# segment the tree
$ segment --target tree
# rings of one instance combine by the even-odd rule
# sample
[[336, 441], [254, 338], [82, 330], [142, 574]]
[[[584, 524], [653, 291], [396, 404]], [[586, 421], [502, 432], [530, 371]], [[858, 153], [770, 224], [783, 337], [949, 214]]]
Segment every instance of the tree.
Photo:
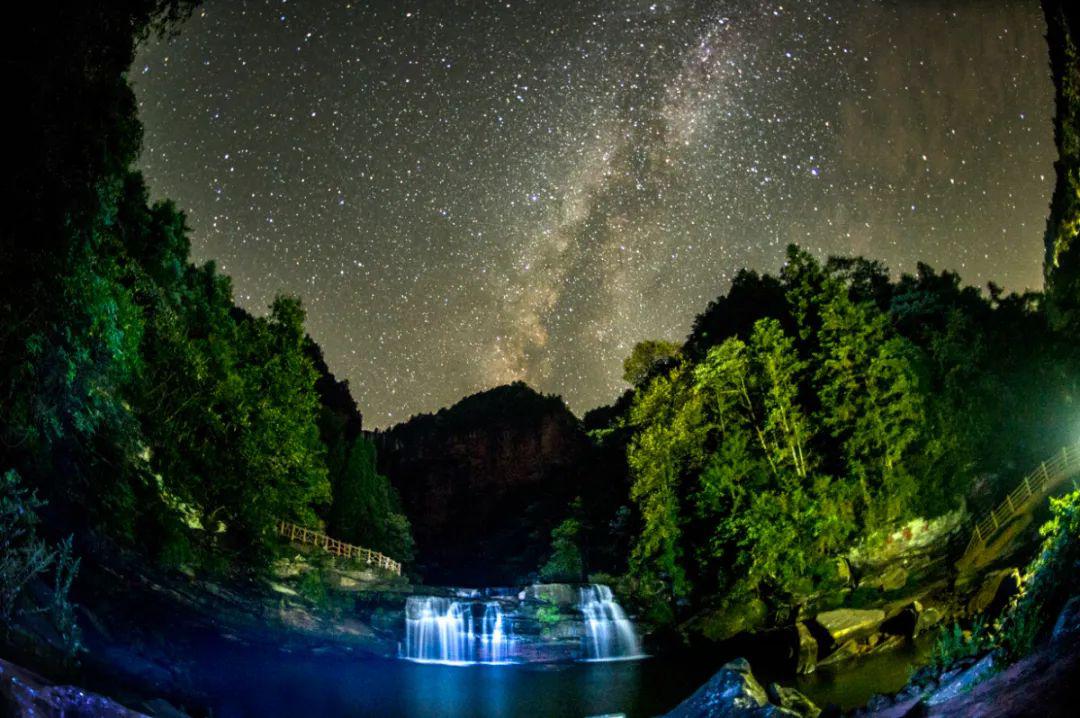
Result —
[[576, 498], [570, 505], [571, 514], [551, 531], [551, 554], [539, 572], [540, 578], [546, 582], [582, 582], [585, 577], [585, 562], [583, 556], [582, 543], [584, 535], [584, 528], [582, 519], [583, 509], [581, 498]]
[[1074, 5], [1060, 0], [1042, 0], [1047, 24], [1051, 71], [1055, 86], [1055, 103], [1054, 134], [1059, 156], [1055, 164], [1056, 179], [1046, 226], [1044, 271], [1051, 318], [1056, 328], [1068, 330], [1073, 337], [1080, 328], [1080, 207], [1080, 48], [1080, 14]]
[[680, 349], [677, 344], [663, 340], [644, 340], [636, 344], [631, 353], [623, 362], [623, 379], [632, 386], [638, 386], [653, 374], [667, 365], [678, 356]]
[[376, 466], [376, 448], [373, 442], [361, 435], [354, 438], [347, 452], [347, 457], [337, 472], [331, 475], [333, 499], [328, 518], [328, 529], [337, 538], [386, 553], [401, 561], [411, 560], [413, 556], [413, 543], [408, 521], [401, 510], [399, 498], [386, 477], [378, 472]]

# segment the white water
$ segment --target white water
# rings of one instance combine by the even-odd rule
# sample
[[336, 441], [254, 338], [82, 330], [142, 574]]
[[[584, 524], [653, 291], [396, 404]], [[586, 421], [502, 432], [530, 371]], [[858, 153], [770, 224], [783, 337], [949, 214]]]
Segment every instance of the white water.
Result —
[[406, 600], [406, 637], [401, 649], [401, 657], [415, 661], [461, 665], [476, 663], [509, 663], [511, 634], [509, 622], [504, 620], [501, 608], [497, 602], [453, 601], [447, 598], [430, 596], [413, 596]]
[[611, 589], [607, 586], [598, 584], [580, 588], [579, 607], [585, 617], [584, 660], [604, 661], [609, 660], [624, 660], [643, 657], [639, 640], [632, 624], [621, 607], [614, 599]]

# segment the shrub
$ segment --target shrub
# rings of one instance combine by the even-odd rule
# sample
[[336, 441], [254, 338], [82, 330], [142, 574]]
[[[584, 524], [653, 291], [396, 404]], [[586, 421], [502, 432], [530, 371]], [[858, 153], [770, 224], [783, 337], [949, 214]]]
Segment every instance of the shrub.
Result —
[[10, 469], [0, 479], [0, 622], [6, 630], [10, 630], [19, 600], [30, 583], [51, 565], [55, 557], [44, 542], [36, 537], [37, 511], [43, 504], [36, 495], [23, 487], [16, 472]]
[[963, 630], [958, 622], [954, 622], [951, 628], [943, 627], [932, 649], [931, 657], [932, 663], [937, 670], [944, 671], [963, 659], [973, 657], [993, 647], [994, 641], [980, 617], [973, 624], [969, 631]]
[[23, 487], [16, 471], [10, 470], [0, 477], [0, 625], [5, 633], [11, 631], [19, 615], [18, 610], [26, 599], [28, 587], [37, 579], [42, 578], [49, 569], [53, 568], [53, 581], [42, 603], [29, 606], [28, 610], [40, 613], [47, 613], [60, 638], [63, 649], [70, 658], [79, 650], [79, 636], [74, 614], [74, 608], [69, 599], [71, 585], [78, 571], [79, 560], [73, 556], [71, 537], [67, 538], [54, 549], [37, 536], [38, 511], [44, 504], [34, 493]]
[[1076, 490], [1060, 498], [1051, 498], [1052, 519], [1042, 526], [1040, 532], [1044, 539], [1039, 555], [1027, 568], [1023, 591], [1003, 620], [1001, 643], [1008, 661], [1020, 659], [1030, 652], [1037, 638], [1046, 632], [1068, 598], [1080, 591], [1080, 577], [1076, 568], [1080, 562], [1080, 490]]

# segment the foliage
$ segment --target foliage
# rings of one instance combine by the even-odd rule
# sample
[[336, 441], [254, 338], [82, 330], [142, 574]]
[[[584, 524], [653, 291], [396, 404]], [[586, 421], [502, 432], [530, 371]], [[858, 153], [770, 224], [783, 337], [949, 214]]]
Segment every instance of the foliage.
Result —
[[42, 504], [35, 495], [22, 487], [15, 472], [9, 470], [0, 479], [0, 621], [7, 630], [11, 626], [19, 599], [33, 580], [48, 569], [55, 557], [43, 541], [36, 537], [37, 511]]
[[[55, 549], [37, 536], [38, 512], [43, 504], [34, 493], [23, 487], [16, 472], [9, 470], [0, 477], [0, 625], [5, 633], [12, 629], [28, 602], [30, 611], [47, 613], [69, 657], [74, 655], [79, 647], [79, 635], [74, 616], [74, 608], [69, 599], [71, 585], [78, 572], [79, 560], [73, 557], [71, 537], [61, 541]], [[43, 577], [51, 568], [53, 575], [44, 603], [34, 604], [28, 590], [33, 582]]]
[[297, 584], [297, 591], [303, 596], [320, 608], [327, 608], [330, 600], [327, 586], [325, 566], [319, 564], [315, 564], [301, 574]]
[[931, 663], [938, 672], [947, 670], [960, 661], [969, 658], [974, 657], [994, 647], [994, 640], [989, 630], [980, 618], [975, 621], [969, 630], [963, 630], [958, 622], [954, 622], [952, 627], [942, 627], [931, 650]]
[[623, 379], [632, 386], [639, 386], [655, 373], [661, 370], [675, 360], [679, 353], [680, 347], [675, 343], [663, 340], [644, 340], [635, 345], [630, 355], [625, 358], [623, 365]]
[[538, 607], [536, 613], [536, 617], [541, 627], [541, 634], [545, 636], [549, 636], [553, 628], [561, 619], [561, 612], [557, 605], [545, 604]]
[[1073, 4], [1060, 0], [1044, 0], [1042, 4], [1046, 15], [1051, 71], [1054, 79], [1056, 112], [1054, 120], [1054, 134], [1059, 157], [1055, 164], [1056, 180], [1046, 227], [1044, 268], [1050, 312], [1054, 324], [1075, 337], [1080, 328], [1080, 47], [1080, 14]]
[[581, 498], [577, 498], [571, 505], [571, 514], [551, 531], [551, 553], [547, 561], [540, 569], [539, 574], [541, 579], [546, 582], [580, 582], [585, 576], [585, 567], [581, 545], [583, 537], [583, 526], [581, 518], [582, 506]]
[[328, 529], [336, 538], [382, 552], [400, 561], [407, 562], [413, 558], [413, 542], [408, 521], [401, 509], [398, 496], [386, 477], [378, 472], [376, 466], [376, 448], [373, 442], [361, 435], [353, 438], [346, 451], [340, 446], [332, 445], [339, 453], [332, 467], [333, 500], [328, 517]]
[[1027, 568], [1022, 593], [1003, 620], [1001, 642], [1007, 660], [1016, 660], [1028, 654], [1038, 638], [1046, 633], [1069, 597], [1080, 593], [1080, 575], [1077, 570], [1080, 565], [1080, 490], [1075, 490], [1064, 496], [1050, 499], [1053, 517], [1039, 529], [1043, 537], [1040, 553]]
[[[5, 196], [11, 202], [0, 226], [0, 433], [0, 462], [14, 467], [49, 503], [56, 520], [79, 530], [95, 530], [146, 549], [165, 565], [195, 564], [204, 567], [266, 564], [274, 521], [284, 518], [313, 526], [331, 500], [327, 452], [318, 421], [324, 407], [355, 406], [344, 385], [320, 391], [328, 372], [303, 329], [304, 314], [298, 299], [279, 296], [266, 316], [254, 317], [234, 305], [230, 280], [211, 264], [193, 266], [184, 216], [170, 201], [151, 203], [141, 174], [132, 169], [142, 139], [136, 103], [126, 76], [137, 42], [151, 33], [168, 34], [196, 3], [189, 0], [129, 0], [73, 7], [60, 14], [42, 5], [27, 16], [24, 37], [35, 39], [15, 92], [26, 100], [15, 172], [5, 175]], [[368, 514], [400, 557], [408, 557], [411, 543], [407, 522], [385, 497], [374, 498]], [[350, 430], [359, 432], [358, 411]]]
[[699, 319], [680, 359], [635, 390], [625, 424], [630, 432], [627, 457], [642, 524], [632, 553], [631, 570], [640, 597], [654, 605], [689, 600], [692, 606], [716, 595], [729, 604], [755, 597], [781, 602], [811, 592], [828, 580], [831, 557], [848, 543], [917, 516], [935, 516], [953, 509], [974, 476], [985, 467], [1027, 463], [1063, 439], [1062, 428], [1076, 376], [1054, 355], [1061, 341], [1050, 333], [1034, 297], [1004, 297], [992, 286], [989, 298], [961, 285], [955, 274], [936, 274], [925, 266], [893, 283], [880, 263], [834, 257], [823, 264], [793, 246], [779, 278], [740, 273], [727, 296], [716, 300]]

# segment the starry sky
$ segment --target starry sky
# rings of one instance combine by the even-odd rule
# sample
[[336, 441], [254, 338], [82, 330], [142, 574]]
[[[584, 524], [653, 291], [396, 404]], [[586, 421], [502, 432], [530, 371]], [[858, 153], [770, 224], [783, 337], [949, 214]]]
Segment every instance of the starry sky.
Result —
[[348, 378], [369, 427], [389, 425], [515, 378], [564, 397], [576, 413], [610, 401], [623, 390], [621, 362], [636, 341], [646, 338], [684, 339], [694, 318], [742, 267], [776, 271], [787, 243], [796, 242], [819, 255], [859, 253], [882, 260], [895, 272], [913, 270], [917, 260], [958, 271], [971, 284], [995, 281], [1010, 290], [1041, 287], [1042, 234], [1052, 183], [1052, 97], [1038, 1], [718, 0], [348, 2], [207, 0], [174, 38], [144, 42], [131, 73], [146, 130], [141, 165], [155, 197], [170, 197], [187, 212], [196, 261], [215, 260], [233, 279], [237, 302], [260, 314], [279, 292], [299, 294], [308, 310], [308, 326], [338, 378]]

